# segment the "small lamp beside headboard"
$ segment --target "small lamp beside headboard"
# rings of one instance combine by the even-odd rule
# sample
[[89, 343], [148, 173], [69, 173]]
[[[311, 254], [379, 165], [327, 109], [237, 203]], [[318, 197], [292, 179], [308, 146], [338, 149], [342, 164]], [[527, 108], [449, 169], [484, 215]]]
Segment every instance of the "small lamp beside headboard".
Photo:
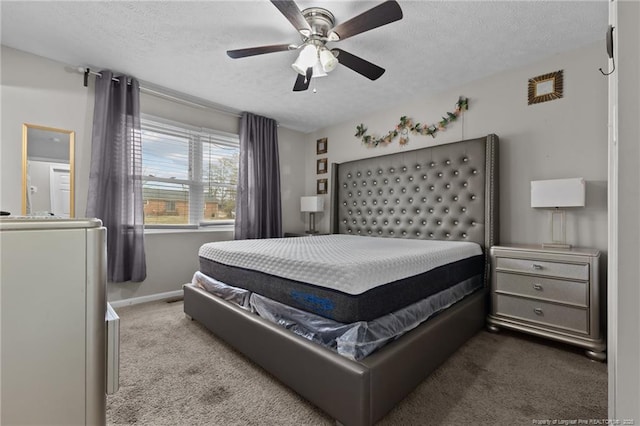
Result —
[[571, 245], [566, 242], [566, 208], [585, 207], [585, 182], [584, 178], [571, 178], [569, 179], [560, 179], [533, 181], [531, 183], [531, 207], [552, 209], [550, 219], [550, 234], [551, 242], [547, 242], [543, 243], [543, 247], [553, 248], [570, 249]]
[[309, 212], [310, 218], [310, 228], [305, 232], [308, 234], [315, 234], [319, 232], [315, 228], [315, 213], [324, 211], [324, 199], [319, 196], [302, 196], [301, 199], [301, 212]]

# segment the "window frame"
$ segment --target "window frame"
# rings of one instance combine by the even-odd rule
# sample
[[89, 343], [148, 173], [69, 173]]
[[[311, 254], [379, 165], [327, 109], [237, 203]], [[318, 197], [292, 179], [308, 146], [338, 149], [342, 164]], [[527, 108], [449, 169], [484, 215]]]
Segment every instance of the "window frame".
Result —
[[[228, 227], [235, 225], [235, 219], [231, 219], [212, 221], [205, 220], [204, 214], [205, 202], [204, 187], [207, 182], [203, 178], [203, 147], [207, 142], [239, 149], [239, 135], [210, 128], [194, 126], [181, 122], [141, 113], [140, 121], [141, 131], [150, 131], [160, 133], [164, 130], [166, 134], [189, 138], [189, 154], [188, 179], [181, 179], [141, 176], [141, 180], [165, 183], [186, 185], [188, 189], [189, 209], [188, 216], [189, 224], [144, 224], [144, 229], [164, 229], [168, 230], [175, 229], [195, 229]], [[144, 144], [144, 137], [141, 143]], [[142, 163], [144, 167], [144, 157]]]

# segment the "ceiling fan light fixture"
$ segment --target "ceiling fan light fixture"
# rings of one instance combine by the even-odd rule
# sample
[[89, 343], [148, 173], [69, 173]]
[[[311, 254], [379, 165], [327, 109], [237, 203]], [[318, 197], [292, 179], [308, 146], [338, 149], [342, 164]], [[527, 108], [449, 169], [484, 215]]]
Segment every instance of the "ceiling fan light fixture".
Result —
[[333, 71], [337, 65], [338, 61], [336, 57], [326, 47], [321, 47], [319, 54], [319, 60], [321, 64], [324, 71], [329, 72]]
[[305, 76], [307, 68], [312, 67], [317, 63], [318, 59], [318, 51], [316, 46], [312, 44], [307, 44], [301, 51], [296, 60], [292, 65], [292, 68], [298, 73]]

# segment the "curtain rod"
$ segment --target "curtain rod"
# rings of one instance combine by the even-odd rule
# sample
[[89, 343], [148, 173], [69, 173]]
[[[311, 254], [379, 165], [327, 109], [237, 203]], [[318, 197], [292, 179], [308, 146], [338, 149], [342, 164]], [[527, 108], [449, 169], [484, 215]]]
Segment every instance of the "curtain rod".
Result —
[[[212, 110], [238, 118], [242, 116], [239, 112], [227, 110], [203, 100], [192, 100], [186, 99], [187, 95], [176, 93], [168, 93], [169, 90], [140, 81], [140, 91], [153, 96], [170, 100], [199, 108], [204, 108]], [[84, 74], [84, 87], [88, 87], [88, 79], [89, 75], [93, 75], [99, 78], [102, 78], [102, 73], [94, 71], [87, 67], [77, 67], [76, 70], [80, 73]], [[112, 77], [112, 81], [120, 81], [117, 77]]]

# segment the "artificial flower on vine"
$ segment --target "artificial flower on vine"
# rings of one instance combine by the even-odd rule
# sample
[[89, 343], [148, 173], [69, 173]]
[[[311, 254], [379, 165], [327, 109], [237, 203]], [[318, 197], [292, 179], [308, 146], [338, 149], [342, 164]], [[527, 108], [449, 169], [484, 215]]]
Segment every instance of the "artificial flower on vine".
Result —
[[434, 139], [438, 132], [445, 131], [447, 126], [452, 122], [456, 121], [461, 114], [468, 109], [468, 99], [460, 95], [453, 112], [448, 112], [437, 122], [433, 124], [422, 124], [418, 122], [414, 123], [412, 119], [405, 116], [400, 117], [400, 121], [393, 130], [388, 131], [386, 135], [381, 137], [377, 137], [367, 134], [367, 129], [362, 123], [356, 127], [356, 132], [355, 137], [361, 139], [363, 143], [369, 147], [376, 147], [380, 145], [387, 145], [400, 135], [399, 144], [403, 146], [407, 144], [409, 140], [408, 134], [431, 135]]

